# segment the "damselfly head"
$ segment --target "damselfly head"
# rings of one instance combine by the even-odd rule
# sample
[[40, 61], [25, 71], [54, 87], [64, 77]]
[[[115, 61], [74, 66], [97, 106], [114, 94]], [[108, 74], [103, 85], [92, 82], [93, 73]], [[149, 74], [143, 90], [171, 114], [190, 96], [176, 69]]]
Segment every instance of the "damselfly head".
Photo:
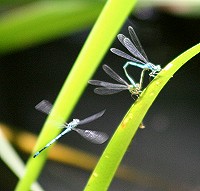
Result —
[[157, 72], [161, 71], [161, 66], [159, 65], [154, 65], [154, 64], [149, 62], [149, 63], [146, 64], [148, 68], [148, 69], [153, 70], [151, 71], [155, 74]]
[[154, 65], [150, 63], [148, 64], [151, 64], [151, 71], [152, 71], [149, 75], [149, 76], [154, 78], [156, 75], [157, 74], [159, 74], [157, 73], [161, 71], [161, 66], [159, 65]]
[[156, 67], [156, 71], [159, 71], [157, 72], [161, 71], [161, 66], [159, 65], [154, 66]]
[[129, 84], [128, 89], [132, 96], [133, 95], [139, 95], [141, 92], [139, 84], [136, 84], [136, 87], [132, 86], [134, 85], [130, 85]]
[[151, 65], [152, 71], [157, 72], [159, 72], [161, 70], [161, 66], [159, 65], [155, 65], [151, 63]]
[[73, 119], [72, 123], [71, 121], [70, 124], [71, 125], [79, 125], [77, 124], [81, 121], [78, 119]]

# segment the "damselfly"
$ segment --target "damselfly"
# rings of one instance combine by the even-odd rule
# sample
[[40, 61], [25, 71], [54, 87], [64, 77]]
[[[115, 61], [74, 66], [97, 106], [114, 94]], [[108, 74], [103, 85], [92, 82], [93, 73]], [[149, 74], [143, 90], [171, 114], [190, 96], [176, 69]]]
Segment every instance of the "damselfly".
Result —
[[[87, 130], [76, 128], [79, 125], [81, 125], [89, 123], [99, 118], [104, 114], [105, 110], [102, 111], [93, 115], [82, 120], [77, 119], [73, 119], [73, 121], [69, 123], [64, 123], [61, 127], [65, 129], [65, 130], [61, 132], [58, 136], [51, 141], [43, 148], [39, 151], [34, 154], [34, 158], [40, 154], [43, 150], [47, 148], [56, 141], [64, 135], [72, 130], [76, 132], [84, 138], [89, 141], [96, 144], [101, 144], [105, 142], [108, 138], [108, 136], [106, 133], [97, 131]], [[52, 104], [48, 101], [47, 100], [43, 100], [38, 104], [34, 107], [38, 110], [46, 114], [49, 114], [52, 108]]]
[[141, 74], [141, 78], [143, 79], [144, 71], [147, 70], [151, 70], [151, 73], [148, 75], [151, 77], [155, 77], [156, 74], [160, 71], [161, 71], [161, 66], [159, 65], [154, 65], [153, 63], [149, 62], [148, 58], [134, 30], [130, 25], [128, 28], [130, 36], [132, 40], [132, 41], [128, 38], [122, 34], [119, 34], [117, 35], [118, 39], [121, 43], [134, 57], [133, 57], [126, 53], [120, 50], [115, 48], [111, 48], [111, 51], [115, 54], [121, 57], [125, 58], [130, 61], [127, 62], [123, 67], [125, 73], [130, 82], [132, 83], [133, 80], [132, 79], [128, 73], [127, 71], [127, 67], [130, 65], [138, 67], [144, 70], [143, 71]]
[[[107, 65], [103, 65], [103, 70], [113, 79], [120, 83], [121, 84], [115, 84], [103, 81], [97, 80], [89, 80], [88, 83], [93, 85], [100, 86], [102, 86], [94, 89], [95, 94], [106, 95], [114, 94], [120, 92], [124, 90], [130, 90], [128, 91], [132, 94], [130, 95], [138, 95], [141, 91], [140, 92], [141, 87], [141, 84], [138, 84], [133, 81], [131, 85], [129, 84], [123, 79], [115, 72], [108, 66]], [[142, 78], [141, 81], [142, 83]]]

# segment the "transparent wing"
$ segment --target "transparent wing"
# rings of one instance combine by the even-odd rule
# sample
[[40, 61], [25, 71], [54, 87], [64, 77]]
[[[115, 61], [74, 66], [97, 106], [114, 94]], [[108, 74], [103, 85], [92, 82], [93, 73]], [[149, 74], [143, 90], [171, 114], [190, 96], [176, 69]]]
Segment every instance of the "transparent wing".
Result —
[[148, 58], [139, 40], [134, 30], [130, 25], [128, 28], [130, 36], [133, 42], [138, 50], [148, 62], [149, 62]]
[[92, 85], [101, 86], [108, 88], [127, 88], [127, 85], [119, 84], [115, 84], [107, 82], [96, 80], [89, 80], [88, 83]]
[[[53, 106], [50, 102], [46, 100], [43, 100], [35, 106], [35, 109], [48, 115], [49, 115], [51, 111]], [[64, 123], [64, 124], [60, 122], [58, 122], [58, 120], [63, 121], [63, 119], [57, 116], [55, 120], [51, 119], [51, 123], [55, 124], [54, 125], [59, 127], [60, 128], [66, 128], [67, 123]]]
[[103, 65], [103, 70], [112, 78], [120, 83], [125, 84], [127, 87], [128, 85], [128, 83], [123, 79], [115, 72], [108, 66], [107, 65]]
[[144, 58], [146, 57], [142, 57], [144, 56], [139, 52], [135, 46], [131, 41], [129, 38], [125, 38], [124, 41], [125, 46], [131, 54], [142, 61], [146, 63], [148, 63], [148, 61]]
[[43, 100], [35, 106], [35, 109], [42, 112], [46, 114], [49, 114], [52, 108], [52, 104], [50, 102], [46, 100]]
[[75, 128], [71, 129], [75, 131], [79, 134], [84, 138], [89, 141], [96, 144], [101, 144], [105, 142], [108, 138], [109, 137], [106, 133], [97, 131], [85, 130]]
[[112, 48], [110, 49], [112, 53], [113, 52], [115, 54], [128, 60], [130, 60], [134, 62], [144, 64], [143, 62], [135, 58], [134, 58], [126, 53], [120, 50], [115, 48]]
[[78, 125], [82, 125], [88, 123], [89, 123], [99, 118], [104, 114], [106, 110], [104, 110], [91, 116], [79, 121]]
[[131, 41], [131, 40], [122, 34], [118, 34], [117, 36], [119, 41], [121, 42], [124, 47], [125, 45], [125, 48], [127, 48], [131, 54], [132, 54], [137, 58], [145, 62], [149, 59], [146, 60], [137, 48]]
[[96, 94], [103, 95], [109, 95], [121, 92], [121, 91], [129, 89], [127, 87], [125, 88], [116, 88], [110, 89], [103, 87], [98, 87], [100, 88], [95, 88], [94, 91]]
[[118, 34], [117, 37], [120, 42], [123, 46], [125, 46], [124, 41], [124, 40], [126, 37], [126, 36], [122, 34]]

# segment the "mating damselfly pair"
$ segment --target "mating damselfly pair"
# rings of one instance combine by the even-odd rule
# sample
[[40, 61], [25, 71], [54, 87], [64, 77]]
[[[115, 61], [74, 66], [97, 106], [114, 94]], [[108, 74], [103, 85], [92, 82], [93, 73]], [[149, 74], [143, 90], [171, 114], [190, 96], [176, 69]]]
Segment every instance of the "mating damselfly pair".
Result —
[[[86, 118], [82, 120], [77, 119], [73, 119], [73, 121], [69, 123], [65, 123], [59, 126], [66, 130], [63, 131], [56, 137], [52, 140], [44, 147], [33, 155], [34, 158], [40, 154], [40, 153], [51, 145], [60, 138], [67, 133], [68, 133], [73, 130], [83, 137], [85, 139], [93, 143], [97, 144], [101, 144], [105, 142], [108, 138], [108, 136], [106, 133], [98, 131], [86, 130], [81, 129], [77, 128], [77, 126], [86, 124], [91, 122], [99, 118], [104, 114], [105, 110], [102, 111]], [[43, 100], [35, 106], [35, 109], [42, 112], [49, 115], [52, 109], [52, 105], [49, 101], [45, 100]]]
[[[132, 27], [129, 26], [128, 28], [131, 39], [131, 40], [122, 34], [117, 35], [118, 39], [121, 43], [132, 55], [132, 56], [120, 50], [115, 48], [111, 48], [111, 51], [115, 54], [128, 60], [129, 60], [123, 67], [125, 74], [128, 79], [130, 83], [131, 84], [128, 83], [109, 67], [107, 65], [103, 65], [103, 69], [109, 76], [121, 84], [115, 84], [98, 80], [89, 80], [88, 84], [89, 83], [93, 85], [99, 86], [101, 87], [95, 88], [94, 92], [101, 95], [107, 95], [117, 93], [124, 90], [129, 90], [132, 96], [133, 95], [138, 95], [141, 93], [143, 82], [144, 74], [146, 70], [150, 70], [152, 72], [148, 75], [151, 77], [155, 77], [155, 76], [161, 69], [160, 65], [155, 65], [150, 62], [149, 61], [147, 56], [135, 32]], [[142, 70], [139, 83], [136, 83], [130, 76], [127, 71], [127, 68], [129, 65], [138, 67], [142, 69]]]

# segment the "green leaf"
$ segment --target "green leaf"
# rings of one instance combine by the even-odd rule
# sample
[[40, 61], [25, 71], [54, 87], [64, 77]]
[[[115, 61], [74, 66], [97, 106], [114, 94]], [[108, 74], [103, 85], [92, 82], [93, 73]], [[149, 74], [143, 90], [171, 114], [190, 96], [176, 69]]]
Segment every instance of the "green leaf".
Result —
[[198, 44], [191, 48], [179, 56], [167, 65], [155, 78], [148, 86], [143, 92], [136, 102], [132, 105], [130, 109], [127, 113], [111, 139], [99, 161], [92, 174], [85, 188], [85, 191], [94, 191], [92, 190], [99, 191], [103, 191], [107, 190], [122, 159], [136, 132], [146, 113], [161, 90], [168, 81], [180, 67], [193, 57], [200, 52], [200, 44]]
[[[95, 71], [97, 67], [116, 35], [118, 31], [126, 19], [136, 1], [124, 0], [119, 0], [117, 1], [108, 1], [103, 9], [88, 38], [75, 63], [72, 69], [57, 98], [54, 106], [51, 113], [48, 118], [39, 137], [38, 141], [35, 147], [34, 152], [39, 150], [51, 140], [59, 133], [59, 130], [52, 126], [51, 121], [54, 115], [59, 116], [63, 119], [67, 119], [78, 101], [86, 86], [88, 81], [91, 77]], [[36, 159], [31, 156], [28, 161], [24, 177], [21, 179], [16, 188], [17, 191], [28, 190], [31, 184], [36, 180], [39, 175], [46, 160], [47, 154], [48, 149], [43, 151]]]

